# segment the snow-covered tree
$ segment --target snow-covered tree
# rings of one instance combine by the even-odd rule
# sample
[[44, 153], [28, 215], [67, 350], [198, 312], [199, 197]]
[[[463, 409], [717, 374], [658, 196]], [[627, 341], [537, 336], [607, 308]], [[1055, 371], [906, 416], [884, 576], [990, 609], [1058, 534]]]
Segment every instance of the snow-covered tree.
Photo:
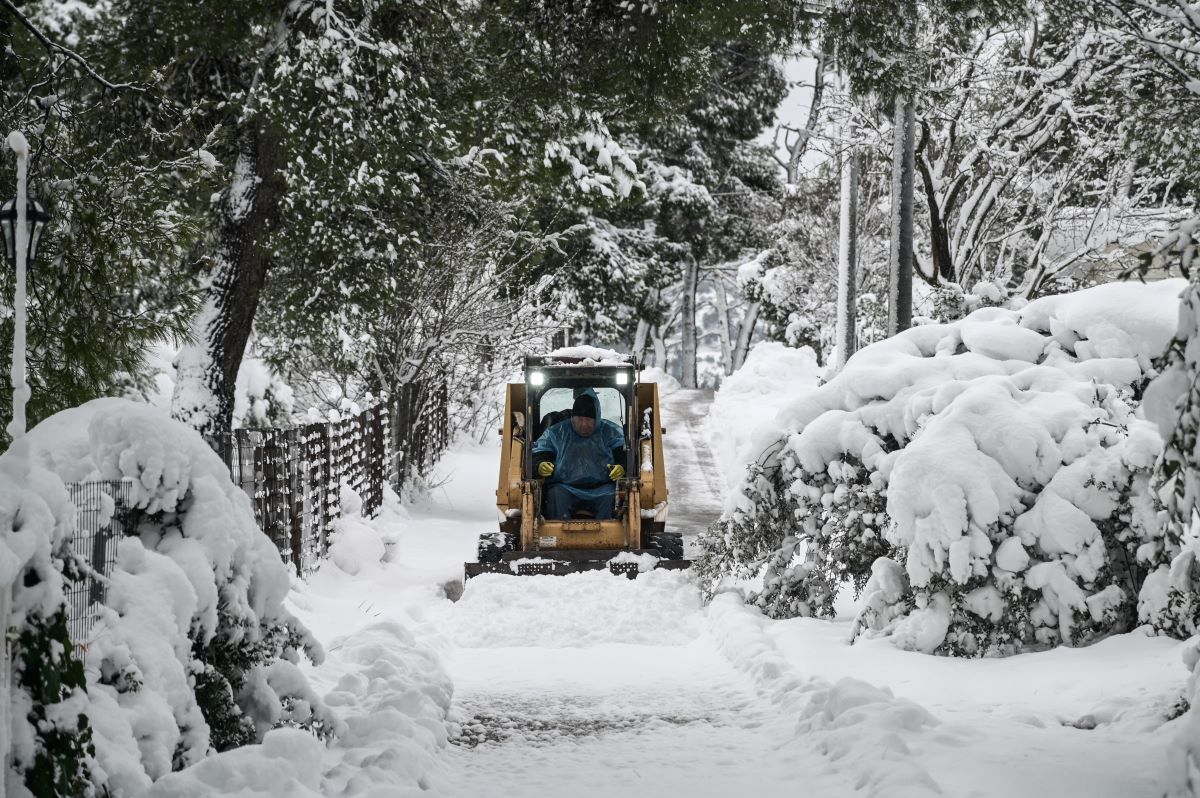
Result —
[[[160, 340], [184, 333], [195, 299], [190, 281], [173, 270], [202, 237], [193, 200], [210, 190], [208, 160], [199, 150], [182, 147], [166, 158], [150, 152], [126, 134], [131, 108], [151, 106], [147, 87], [109, 79], [103, 53], [82, 34], [96, 11], [81, 4], [27, 3], [0, 13], [0, 115], [6, 130], [23, 129], [32, 146], [30, 189], [53, 215], [42, 237], [39, 256], [29, 271], [28, 377], [32, 390], [29, 412], [34, 421], [95, 396], [118, 390], [144, 388], [142, 362], [146, 349]], [[0, 349], [11, 350], [13, 272], [0, 269]], [[152, 138], [179, 143], [180, 119], [166, 115], [139, 122], [141, 133]], [[14, 184], [14, 161], [6, 148], [0, 154], [0, 195], [9, 196]], [[0, 377], [0, 416], [9, 416], [11, 393], [6, 369]]]

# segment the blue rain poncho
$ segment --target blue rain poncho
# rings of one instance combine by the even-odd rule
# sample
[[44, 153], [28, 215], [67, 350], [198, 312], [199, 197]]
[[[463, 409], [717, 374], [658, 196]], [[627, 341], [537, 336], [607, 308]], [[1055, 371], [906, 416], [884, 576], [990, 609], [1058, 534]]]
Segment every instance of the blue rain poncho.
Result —
[[599, 399], [593, 390], [587, 389], [579, 395], [591, 397], [595, 405], [596, 426], [592, 435], [585, 438], [575, 432], [570, 418], [564, 419], [545, 430], [535, 443], [532, 452], [535, 459], [539, 454], [553, 453], [555, 468], [554, 472], [546, 481], [547, 486], [561, 484], [578, 499], [591, 500], [611, 495], [616, 491], [608, 473], [610, 464], [616, 464], [615, 454], [625, 449], [624, 434], [616, 424], [602, 419]]

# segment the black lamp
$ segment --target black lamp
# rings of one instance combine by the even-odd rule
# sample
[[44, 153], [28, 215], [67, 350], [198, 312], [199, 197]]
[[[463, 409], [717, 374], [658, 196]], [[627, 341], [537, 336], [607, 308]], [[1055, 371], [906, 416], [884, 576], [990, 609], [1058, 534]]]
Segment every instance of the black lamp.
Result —
[[[28, 237], [28, 244], [26, 264], [28, 268], [35, 259], [41, 234], [46, 223], [52, 217], [39, 202], [30, 197], [27, 201], [27, 214], [26, 218]], [[0, 226], [3, 230], [6, 257], [10, 267], [16, 269], [16, 237], [18, 217], [15, 197], [0, 205]]]

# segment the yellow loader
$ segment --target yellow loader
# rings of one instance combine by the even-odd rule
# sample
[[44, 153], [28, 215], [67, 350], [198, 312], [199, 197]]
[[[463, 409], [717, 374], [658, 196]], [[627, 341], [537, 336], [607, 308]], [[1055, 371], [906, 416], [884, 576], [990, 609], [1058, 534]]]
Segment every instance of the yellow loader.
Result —
[[[465, 563], [465, 578], [485, 573], [524, 575], [557, 575], [590, 570], [605, 570], [631, 578], [650, 568], [682, 569], [691, 566], [683, 557], [682, 534], [665, 531], [668, 492], [664, 465], [657, 384], [638, 381], [638, 366], [632, 358], [617, 359], [547, 355], [526, 357], [524, 382], [507, 383], [496, 503], [501, 519], [498, 531], [480, 535], [478, 561]], [[538, 477], [531, 449], [544, 431], [569, 416], [576, 397], [590, 389], [597, 398], [601, 416], [595, 422], [616, 425], [624, 435], [625, 477], [615, 480], [613, 520], [601, 520], [583, 511], [561, 521], [544, 518], [544, 479]]]

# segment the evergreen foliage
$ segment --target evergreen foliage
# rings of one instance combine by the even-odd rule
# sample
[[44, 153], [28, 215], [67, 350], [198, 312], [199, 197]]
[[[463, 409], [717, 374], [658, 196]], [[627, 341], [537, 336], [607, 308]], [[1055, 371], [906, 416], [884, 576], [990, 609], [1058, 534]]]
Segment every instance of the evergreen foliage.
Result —
[[37, 798], [81, 798], [98, 794], [95, 775], [91, 768], [95, 754], [90, 724], [79, 698], [87, 689], [83, 665], [77, 657], [70, 637], [66, 607], [62, 606], [50, 617], [28, 617], [13, 643], [15, 680], [18, 688], [30, 697], [26, 718], [37, 734], [33, 758], [28, 761], [15, 760], [13, 765], [24, 772], [24, 785]]

